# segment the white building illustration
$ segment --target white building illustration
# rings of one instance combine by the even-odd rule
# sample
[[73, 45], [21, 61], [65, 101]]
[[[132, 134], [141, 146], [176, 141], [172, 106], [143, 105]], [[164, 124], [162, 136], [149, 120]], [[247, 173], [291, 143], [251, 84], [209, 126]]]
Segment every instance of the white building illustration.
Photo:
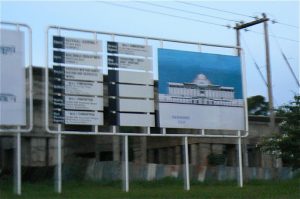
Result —
[[243, 106], [243, 99], [234, 99], [234, 87], [226, 87], [217, 85], [213, 85], [207, 78], [204, 74], [198, 74], [194, 80], [190, 83], [184, 83], [168, 82], [168, 94], [159, 94], [159, 100], [160, 102], [188, 104], [210, 105], [223, 106], [236, 106], [240, 107]]

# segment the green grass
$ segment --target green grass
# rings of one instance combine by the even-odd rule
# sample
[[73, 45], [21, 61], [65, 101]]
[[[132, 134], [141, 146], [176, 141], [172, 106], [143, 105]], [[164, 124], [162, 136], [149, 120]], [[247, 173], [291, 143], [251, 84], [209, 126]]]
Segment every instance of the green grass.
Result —
[[38, 199], [50, 199], [61, 198], [74, 199], [72, 198], [97, 199], [102, 198], [107, 199], [111, 198], [124, 199], [130, 198], [141, 199], [151, 198], [162, 199], [184, 199], [195, 198], [199, 199], [203, 198], [214, 199], [222, 199], [226, 198], [234, 199], [238, 198], [247, 199], [300, 199], [300, 178], [296, 178], [291, 180], [281, 181], [251, 181], [245, 184], [244, 188], [238, 188], [236, 182], [229, 181], [223, 182], [208, 182], [204, 183], [196, 182], [191, 182], [191, 191], [183, 191], [183, 182], [179, 180], [167, 178], [162, 180], [146, 182], [144, 181], [137, 181], [130, 183], [130, 192], [126, 193], [121, 190], [121, 182], [83, 182], [76, 181], [63, 183], [63, 192], [61, 195], [54, 193], [54, 186], [52, 182], [34, 183], [23, 183], [22, 190], [22, 196], [17, 196], [12, 193], [12, 181], [0, 181], [0, 198], [3, 199], [11, 198]]

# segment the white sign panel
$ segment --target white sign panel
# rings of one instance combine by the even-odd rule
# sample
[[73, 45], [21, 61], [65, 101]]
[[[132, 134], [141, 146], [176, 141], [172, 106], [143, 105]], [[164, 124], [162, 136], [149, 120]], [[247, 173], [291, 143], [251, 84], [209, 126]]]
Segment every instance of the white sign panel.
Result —
[[128, 43], [112, 42], [107, 42], [107, 49], [108, 53], [124, 54], [129, 55], [139, 56], [148, 57], [152, 57], [152, 47], [147, 45], [133, 44]]
[[108, 56], [108, 67], [115, 68], [119, 68], [130, 69], [148, 71], [152, 71], [152, 60], [150, 59], [134, 58], [126, 57]]
[[65, 109], [78, 110], [87, 110], [102, 111], [103, 109], [103, 98], [101, 97], [95, 97], [77, 96], [65, 96], [65, 102], [64, 100]]
[[65, 124], [74, 125], [103, 125], [103, 113], [101, 112], [80, 111], [79, 111], [65, 111]]
[[26, 125], [26, 88], [25, 69], [24, 46], [24, 33], [19, 31], [0, 29], [1, 33], [0, 34], [0, 125]]
[[152, 73], [144, 72], [123, 71], [110, 70], [109, 70], [108, 74], [109, 78], [109, 81], [114, 82], [124, 83], [135, 84], [150, 85], [154, 85], [153, 75]]
[[[175, 103], [159, 103], [160, 118], [163, 118], [163, 122], [161, 123], [160, 127], [171, 128], [184, 128], [207, 129], [226, 129], [230, 130], [234, 129], [239, 130], [244, 130], [244, 111], [243, 107], [230, 107], [230, 108], [222, 106], [208, 106], [188, 104], [182, 104], [179, 106]], [[214, 120], [211, 119], [214, 118]]]
[[68, 49], [86, 51], [102, 51], [102, 45], [101, 41], [97, 40], [88, 39], [74, 38], [57, 36], [53, 36], [53, 47], [55, 48], [64, 49]]
[[65, 94], [76, 95], [90, 95], [99, 96], [103, 96], [103, 85], [102, 83], [94, 82], [75, 81], [65, 81]]
[[99, 69], [87, 68], [71, 67], [57, 66], [53, 66], [54, 76], [54, 77], [62, 79], [72, 80], [76, 80], [95, 81], [103, 81], [103, 77], [102, 73]]
[[75, 53], [58, 51], [54, 51], [53, 54], [53, 61], [54, 63], [67, 64], [81, 65], [96, 66], [102, 66], [102, 56], [100, 55], [96, 55], [79, 53]]
[[119, 97], [124, 97], [141, 98], [154, 98], [154, 93], [153, 86], [147, 86], [137, 85], [133, 85], [119, 84], [118, 93], [119, 91]]
[[154, 101], [152, 100], [133, 99], [132, 99], [119, 99], [119, 111], [124, 112], [154, 112]]
[[148, 114], [138, 114], [124, 113], [120, 113], [119, 116], [119, 120], [120, 126], [133, 126], [150, 127], [154, 127], [155, 125], [155, 119], [154, 115]]

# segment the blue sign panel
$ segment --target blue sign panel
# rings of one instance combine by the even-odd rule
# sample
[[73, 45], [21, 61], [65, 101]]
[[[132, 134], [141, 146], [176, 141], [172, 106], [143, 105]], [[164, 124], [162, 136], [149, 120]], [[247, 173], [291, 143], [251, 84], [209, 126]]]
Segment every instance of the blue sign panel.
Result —
[[221, 55], [196, 52], [184, 51], [165, 49], [158, 49], [159, 85], [159, 119], [160, 127], [173, 128], [219, 129], [243, 130], [245, 125], [244, 106], [242, 83], [242, 75], [240, 58], [236, 56]]

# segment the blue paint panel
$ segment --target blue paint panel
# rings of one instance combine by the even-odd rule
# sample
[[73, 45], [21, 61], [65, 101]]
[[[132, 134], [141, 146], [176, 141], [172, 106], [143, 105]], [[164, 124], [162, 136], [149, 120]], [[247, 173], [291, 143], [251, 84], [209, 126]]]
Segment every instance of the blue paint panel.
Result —
[[237, 56], [222, 55], [205, 53], [184, 51], [165, 49], [158, 49], [159, 85], [159, 93], [167, 94], [168, 82], [172, 82], [185, 83], [192, 82], [198, 74], [203, 74], [210, 80], [212, 84], [217, 85], [229, 87], [234, 87], [235, 91], [235, 99], [243, 99], [242, 84], [241, 65], [240, 58]]

